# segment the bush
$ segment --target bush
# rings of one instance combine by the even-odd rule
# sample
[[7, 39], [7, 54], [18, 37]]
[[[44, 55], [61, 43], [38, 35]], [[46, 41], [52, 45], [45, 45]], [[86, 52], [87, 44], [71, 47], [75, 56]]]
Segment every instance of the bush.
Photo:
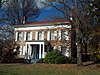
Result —
[[71, 64], [77, 64], [77, 58], [69, 57], [68, 60], [69, 58], [68, 63]]
[[55, 63], [58, 64], [65, 64], [69, 62], [67, 62], [68, 58], [68, 57], [61, 55], [63, 56], [59, 56], [55, 59]]
[[44, 63], [55, 64], [65, 64], [66, 63], [67, 57], [62, 55], [62, 53], [58, 50], [54, 50], [52, 51], [46, 55], [45, 60], [44, 58]]
[[44, 63], [44, 59], [42, 58], [38, 60], [37, 63]]
[[76, 64], [77, 63], [77, 59], [72, 57], [67, 57], [63, 55], [62, 54], [59, 50], [54, 50], [52, 51], [46, 55], [45, 60], [44, 58], [44, 63], [55, 64]]

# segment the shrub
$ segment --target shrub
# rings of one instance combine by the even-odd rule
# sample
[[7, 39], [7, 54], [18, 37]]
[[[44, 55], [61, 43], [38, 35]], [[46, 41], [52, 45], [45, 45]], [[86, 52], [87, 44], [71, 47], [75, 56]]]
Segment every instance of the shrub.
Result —
[[55, 59], [55, 63], [58, 64], [64, 64], [69, 62], [67, 62], [68, 58], [68, 57], [61, 55], [63, 56], [59, 56]]
[[45, 63], [54, 64], [65, 64], [67, 59], [67, 57], [62, 55], [62, 53], [58, 50], [54, 50], [52, 51], [46, 55], [45, 59], [44, 60]]
[[42, 58], [38, 60], [37, 63], [44, 63], [44, 59]]
[[69, 57], [68, 60], [69, 58], [68, 63], [71, 64], [77, 64], [77, 58]]

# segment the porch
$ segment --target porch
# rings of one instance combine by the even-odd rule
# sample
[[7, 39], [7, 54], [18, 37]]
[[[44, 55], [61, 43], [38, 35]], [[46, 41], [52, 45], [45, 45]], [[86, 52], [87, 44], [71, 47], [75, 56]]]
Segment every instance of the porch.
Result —
[[30, 60], [30, 62], [34, 62], [38, 61], [38, 59], [44, 58], [48, 51], [49, 51], [50, 47], [47, 43], [48, 42], [42, 41], [26, 41], [26, 47], [25, 54], [25, 58], [26, 60]]

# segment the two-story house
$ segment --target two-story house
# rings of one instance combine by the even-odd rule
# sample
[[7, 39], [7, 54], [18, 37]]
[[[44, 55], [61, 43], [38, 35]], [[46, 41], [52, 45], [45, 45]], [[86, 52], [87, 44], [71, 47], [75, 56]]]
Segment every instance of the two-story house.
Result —
[[16, 43], [20, 46], [20, 52], [19, 56], [22, 57], [26, 58], [25, 57], [26, 54], [29, 55], [28, 59], [31, 55], [32, 59], [40, 59], [45, 57], [45, 56], [49, 51], [57, 49], [61, 51], [63, 55], [68, 56], [68, 57], [71, 56], [76, 56], [76, 49], [74, 41], [75, 43], [75, 34], [73, 33], [72, 26], [70, 22], [71, 21], [65, 20], [56, 20], [52, 21], [38, 22], [36, 22], [27, 23], [20, 25], [15, 25], [15, 39]]

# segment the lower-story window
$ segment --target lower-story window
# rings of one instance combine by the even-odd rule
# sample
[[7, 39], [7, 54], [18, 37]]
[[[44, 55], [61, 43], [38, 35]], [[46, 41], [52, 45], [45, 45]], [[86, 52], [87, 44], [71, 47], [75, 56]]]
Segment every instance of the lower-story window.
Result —
[[66, 56], [69, 56], [69, 49], [67, 47], [63, 46], [62, 45], [61, 50], [62, 54]]

